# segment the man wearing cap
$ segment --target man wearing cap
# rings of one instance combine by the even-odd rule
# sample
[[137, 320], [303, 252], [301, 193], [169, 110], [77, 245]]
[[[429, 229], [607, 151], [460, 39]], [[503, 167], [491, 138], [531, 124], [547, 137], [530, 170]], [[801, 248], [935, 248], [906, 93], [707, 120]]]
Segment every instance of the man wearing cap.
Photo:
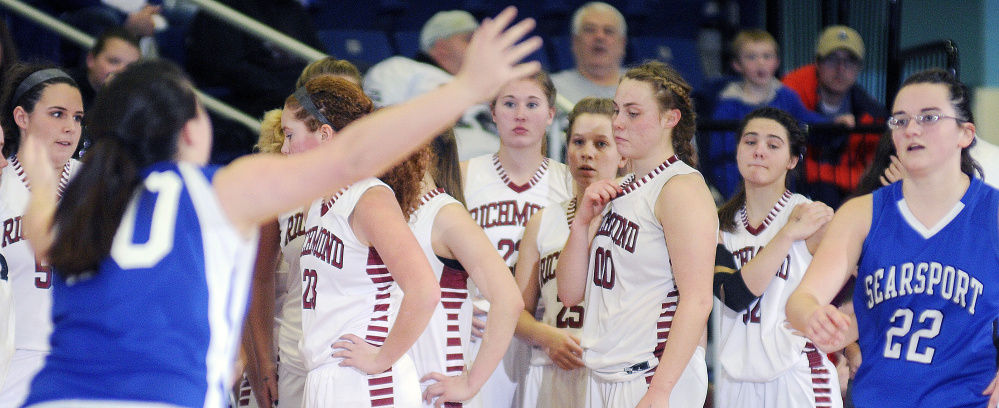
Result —
[[[834, 25], [823, 30], [817, 42], [815, 62], [796, 69], [783, 77], [783, 83], [798, 94], [806, 107], [848, 126], [884, 123], [887, 113], [883, 105], [872, 98], [856, 81], [862, 67], [865, 50], [863, 41], [856, 31], [846, 26]], [[876, 133], [861, 134], [853, 133], [842, 137], [814, 138], [810, 141], [805, 160], [805, 185], [803, 190], [817, 200], [822, 201], [835, 208], [839, 206], [855, 187], [867, 165], [871, 162], [880, 135]]]
[[622, 68], [625, 52], [627, 26], [623, 15], [611, 5], [601, 2], [589, 2], [577, 9], [572, 18], [572, 49], [576, 65], [575, 69], [565, 70], [552, 75], [552, 80], [556, 87], [558, 93], [574, 103], [588, 96], [607, 98], [613, 98], [622, 73]]
[[[401, 56], [391, 57], [371, 67], [366, 74], [363, 83], [363, 89], [377, 107], [383, 107], [398, 104], [437, 87], [450, 80], [459, 70], [463, 62], [464, 54], [473, 32], [480, 25], [470, 13], [460, 10], [436, 12], [424, 25], [420, 34], [420, 53], [412, 59]], [[454, 127], [461, 160], [497, 151], [499, 147], [499, 139], [492, 121], [488, 105], [481, 104], [470, 107]]]

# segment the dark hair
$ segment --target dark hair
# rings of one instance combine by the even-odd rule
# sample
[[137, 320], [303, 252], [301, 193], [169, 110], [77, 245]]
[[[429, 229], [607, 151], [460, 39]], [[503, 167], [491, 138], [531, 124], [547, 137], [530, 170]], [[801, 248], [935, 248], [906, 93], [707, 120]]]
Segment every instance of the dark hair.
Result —
[[[949, 99], [959, 119], [964, 122], [975, 123], [970, 107], [971, 99], [967, 87], [954, 76], [950, 71], [941, 69], [929, 69], [912, 74], [903, 82], [902, 87], [919, 84], [940, 84], [947, 88]], [[980, 165], [970, 156], [970, 150], [978, 141], [973, 139], [971, 144], [961, 150], [961, 171], [970, 177], [983, 176], [983, 171]]]
[[362, 83], [362, 76], [357, 67], [347, 60], [340, 60], [330, 56], [314, 61], [304, 68], [296, 82], [296, 89], [302, 87], [310, 80], [322, 75], [342, 76], [349, 77], [357, 81], [357, 85]]
[[897, 154], [892, 137], [892, 132], [888, 131], [881, 136], [874, 153], [872, 162], [868, 165], [859, 180], [857, 185], [848, 198], [853, 198], [869, 194], [883, 186], [881, 179], [885, 171], [891, 164], [891, 157]]
[[614, 113], [614, 107], [613, 100], [606, 98], [586, 97], [575, 104], [572, 111], [568, 116], [568, 126], [565, 135], [567, 143], [571, 138], [575, 122], [578, 117], [584, 114], [590, 114], [603, 115], [608, 117], [612, 117]]
[[454, 134], [453, 128], [449, 127], [431, 141], [430, 145], [432, 149], [431, 166], [431, 175], [436, 185], [464, 205], [465, 201], [461, 179], [461, 173], [456, 138]]
[[[738, 132], [737, 145], [741, 140], [748, 124], [752, 119], [770, 119], [781, 125], [787, 133], [788, 139], [789, 156], [798, 158], [798, 163], [802, 163], [806, 147], [806, 141], [804, 133], [798, 125], [796, 120], [790, 114], [783, 110], [771, 107], [763, 107], [755, 110], [746, 115], [741, 122]], [[721, 231], [734, 232], [736, 228], [735, 216], [746, 203], [746, 192], [744, 180], [740, 179], [740, 186], [737, 193], [729, 200], [719, 208], [718, 213]], [[795, 170], [787, 170], [785, 177], [785, 188], [789, 188], [792, 183], [791, 173]]]
[[123, 27], [111, 27], [102, 33], [97, 39], [94, 45], [88, 52], [91, 56], [96, 56], [103, 52], [107, 46], [108, 42], [112, 39], [118, 39], [128, 43], [136, 48], [141, 50], [139, 38]]
[[3, 111], [0, 115], [0, 122], [5, 138], [5, 144], [1, 153], [7, 158], [18, 151], [20, 143], [20, 132], [13, 115], [13, 110], [19, 105], [29, 114], [33, 112], [45, 88], [53, 84], [64, 83], [78, 89], [77, 83], [67, 76], [51, 78], [40, 82], [26, 90], [15, 102], [14, 95], [19, 85], [32, 74], [45, 69], [57, 68], [53, 65], [25, 64], [18, 63], [12, 67], [5, 77], [2, 95], [2, 107]]
[[[342, 78], [330, 76], [319, 76], [308, 81], [304, 86], [319, 111], [326, 117], [336, 130], [342, 129], [350, 123], [373, 111], [373, 103], [358, 86]], [[293, 112], [296, 119], [303, 121], [310, 132], [315, 132], [322, 126], [321, 122], [302, 107], [293, 94], [285, 100], [286, 107]]]
[[680, 159], [692, 167], [697, 168], [697, 158], [692, 141], [696, 130], [695, 113], [691, 96], [691, 87], [675, 69], [665, 63], [657, 61], [649, 61], [627, 71], [624, 78], [648, 83], [652, 88], [653, 94], [659, 105], [660, 112], [672, 109], [680, 110], [680, 120], [673, 129], [671, 139], [673, 149]]
[[19, 61], [19, 55], [17, 48], [4, 19], [0, 19], [0, 79], [7, 83], [7, 73], [13, 65]]
[[51, 263], [66, 279], [96, 271], [103, 259], [108, 256], [118, 226], [135, 190], [142, 183], [141, 170], [157, 162], [174, 160], [177, 152], [179, 134], [185, 125], [198, 114], [198, 104], [190, 81], [179, 67], [166, 60], [150, 60], [131, 64], [100, 90], [87, 118], [93, 145], [84, 157], [82, 167], [68, 186], [54, 216], [54, 240], [49, 254]]

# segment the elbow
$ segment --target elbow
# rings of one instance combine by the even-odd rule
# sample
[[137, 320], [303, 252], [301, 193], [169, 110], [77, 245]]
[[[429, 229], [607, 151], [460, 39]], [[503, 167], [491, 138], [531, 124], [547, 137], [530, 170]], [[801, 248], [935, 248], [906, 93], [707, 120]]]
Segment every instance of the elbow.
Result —
[[578, 295], [567, 290], [562, 290], [561, 286], [559, 287], [558, 296], [559, 298], [566, 307], [571, 307], [579, 305], [583, 299], [583, 295]]

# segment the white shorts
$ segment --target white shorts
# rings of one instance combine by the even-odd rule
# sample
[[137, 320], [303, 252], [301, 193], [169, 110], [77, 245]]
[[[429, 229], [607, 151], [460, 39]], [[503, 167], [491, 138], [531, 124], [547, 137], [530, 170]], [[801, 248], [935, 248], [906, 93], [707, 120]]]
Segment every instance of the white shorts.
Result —
[[[654, 371], [650, 370], [648, 374], [630, 381], [620, 382], [608, 382], [594, 377], [589, 394], [587, 406], [592, 407], [615, 408], [635, 408], [647, 392]], [[669, 400], [669, 407], [674, 408], [702, 408], [706, 399], [708, 383], [707, 371], [704, 348], [698, 346], [691, 359], [673, 388]]]
[[583, 407], [586, 403], [586, 398], [590, 380], [588, 369], [584, 368], [572, 370], [564, 370], [553, 364], [542, 366], [541, 381], [537, 399], [537, 407], [566, 408]]
[[[509, 348], [493, 373], [483, 386], [478, 394], [483, 402], [485, 408], [520, 408], [523, 400], [523, 395], [517, 395], [524, 391], [518, 388], [518, 383], [524, 379], [530, 366], [531, 351], [529, 346], [515, 337], [511, 341]], [[481, 344], [481, 339], [476, 339], [471, 342], [470, 360], [473, 361]]]
[[840, 391], [838, 375], [835, 367], [825, 354], [818, 351], [809, 344], [803, 352], [798, 362], [780, 377], [768, 382], [748, 382], [734, 380], [723, 371], [717, 383], [715, 397], [715, 405], [720, 408], [815, 407], [828, 408], [843, 408], [843, 403]]
[[539, 394], [543, 378], [544, 365], [530, 365], [527, 374], [524, 379], [519, 385], [521, 390], [517, 393], [523, 396], [522, 405], [523, 408], [536, 408], [545, 406], [539, 404]]
[[0, 390], [0, 408], [11, 408], [20, 407], [26, 399], [29, 392], [32, 379], [44, 365], [45, 358], [49, 353], [44, 351], [24, 350], [15, 350], [11, 360], [6, 380], [3, 382], [3, 386]]
[[299, 367], [293, 368], [288, 368], [289, 364], [285, 364], [283, 359], [278, 365], [278, 398], [279, 406], [283, 407], [300, 408], [302, 407], [303, 398], [306, 381], [306, 376], [301, 373], [303, 369]]
[[421, 408], [421, 397], [419, 381], [414, 365], [408, 355], [403, 355], [389, 371], [380, 374], [368, 375], [353, 367], [341, 367], [334, 363], [326, 364], [309, 371], [306, 378], [303, 407], [310, 408], [343, 407], [360, 408], [370, 408], [391, 406], [397, 408]]

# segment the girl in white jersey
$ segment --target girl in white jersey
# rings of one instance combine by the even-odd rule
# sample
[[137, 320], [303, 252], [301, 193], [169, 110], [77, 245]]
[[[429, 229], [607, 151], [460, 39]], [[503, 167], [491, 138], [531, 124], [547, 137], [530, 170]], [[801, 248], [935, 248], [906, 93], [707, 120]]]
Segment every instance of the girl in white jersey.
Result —
[[833, 212], [827, 205], [788, 191], [789, 175], [804, 154], [805, 137], [790, 115], [776, 108], [764, 107], [751, 112], [743, 119], [736, 150], [736, 160], [743, 179], [742, 188], [718, 211], [721, 227], [718, 258], [731, 267], [716, 271], [714, 281], [715, 293], [726, 305], [718, 311], [721, 321], [717, 360], [723, 369], [717, 383], [715, 402], [721, 407], [842, 407], [835, 366], [804, 337], [787, 328], [784, 309], [787, 299], [800, 282]]
[[[459, 201], [447, 192], [454, 191], [461, 197], [456, 142], [452, 131], [448, 130], [436, 138], [432, 144], [380, 178], [392, 187], [401, 206], [408, 208], [409, 223], [433, 268], [441, 287], [441, 301], [436, 307], [427, 328], [409, 351], [424, 388], [424, 407], [460, 407], [475, 395], [493, 372], [509, 346], [518, 314], [524, 306], [516, 291], [516, 285], [509, 271], [484, 234]], [[465, 353], [470, 340], [472, 317], [471, 298], [468, 289], [468, 277], [491, 304], [490, 314], [477, 358], [466, 368]]]
[[[546, 207], [535, 214], [526, 226], [516, 270], [516, 278], [526, 306], [517, 325], [517, 336], [532, 347], [531, 367], [523, 384], [524, 408], [559, 407], [571, 408], [584, 406], [589, 376], [582, 362], [583, 349], [579, 345], [585, 311], [582, 306], [567, 307], [558, 299], [555, 268], [569, 233], [569, 227], [574, 217], [576, 206], [588, 185], [595, 181], [614, 179], [619, 171], [626, 163], [618, 152], [611, 131], [613, 100], [588, 97], [578, 102], [569, 116], [567, 135], [567, 156], [569, 170], [574, 179], [574, 197], [567, 201]], [[544, 313], [539, 321], [535, 319], [536, 312]]]
[[[249, 333], [244, 338], [244, 346], [251, 350], [246, 366], [246, 381], [240, 384], [241, 394], [251, 388], [258, 407], [272, 407], [280, 398], [289, 406], [297, 407], [301, 405], [305, 382], [306, 370], [298, 349], [298, 344], [301, 338], [301, 279], [298, 263], [304, 239], [304, 218], [308, 207], [283, 214], [276, 220], [261, 227], [257, 261], [255, 265], [253, 291], [246, 327]], [[296, 83], [296, 87], [301, 87], [309, 80], [322, 75], [328, 75], [345, 79], [359, 86], [361, 81], [360, 74], [355, 66], [348, 61], [327, 57], [311, 63], [305, 68]], [[266, 113], [261, 125], [261, 133], [256, 149], [261, 153], [290, 153], [290, 147], [281, 128], [281, 108]], [[279, 357], [275, 358], [275, 349]]]
[[3, 223], [4, 232], [0, 245], [0, 265], [3, 269], [1, 278], [10, 284], [12, 300], [12, 315], [15, 351], [5, 381], [0, 379], [0, 406], [18, 406], [26, 397], [31, 379], [40, 368], [49, 349], [49, 335], [51, 331], [52, 270], [46, 263], [36, 259], [29, 243], [23, 236], [21, 219], [27, 208], [31, 185], [19, 161], [26, 140], [35, 139], [49, 147], [49, 154], [46, 164], [60, 175], [59, 194], [79, 167], [79, 162], [71, 158], [77, 147], [81, 134], [83, 114], [82, 98], [76, 83], [61, 70], [42, 66], [15, 65], [7, 76], [7, 83], [3, 96], [3, 113], [0, 120], [7, 138], [2, 154], [11, 165], [0, 177], [0, 219]]
[[702, 407], [706, 395], [707, 379], [704, 351], [706, 323], [711, 307], [712, 259], [717, 239], [717, 219], [713, 202], [703, 178], [693, 169], [695, 153], [691, 142], [695, 125], [689, 86], [675, 70], [656, 61], [628, 70], [619, 85], [614, 99], [616, 111], [612, 129], [619, 153], [630, 161], [633, 172], [620, 187], [611, 181], [601, 181], [591, 184], [578, 208], [557, 269], [558, 295], [569, 308], [586, 299], [586, 315], [581, 342], [584, 362], [595, 377], [590, 402], [607, 407]]
[[[395, 406], [418, 406], [420, 397], [411, 361], [404, 355], [425, 327], [440, 294], [429, 265], [407, 224], [390, 188], [376, 179], [368, 178], [335, 192], [312, 204], [305, 218], [305, 238], [299, 262], [302, 285], [302, 338], [300, 348], [307, 370], [304, 407], [318, 407], [340, 404], [351, 406], [378, 406], [386, 401], [394, 401]], [[374, 106], [357, 86], [343, 79], [324, 76], [313, 79], [286, 101], [282, 116], [282, 127], [290, 155], [295, 155], [317, 148], [339, 138], [336, 130], [370, 112]], [[389, 317], [393, 313], [389, 296], [396, 285], [407, 294], [399, 306], [398, 317], [407, 324], [393, 325]]]
[[[501, 145], [498, 153], [476, 157], [462, 163], [462, 176], [467, 208], [472, 217], [485, 232], [495, 248], [512, 270], [517, 261], [517, 253], [525, 224], [533, 213], [552, 202], [557, 203], [567, 200], [571, 194], [571, 177], [565, 165], [545, 157], [543, 147], [546, 129], [553, 122], [555, 89], [548, 75], [542, 71], [530, 77], [510, 82], [503, 87], [490, 105], [500, 138]], [[527, 370], [529, 353], [524, 345], [514, 339], [506, 357], [482, 391], [482, 398], [495, 407], [519, 406], [520, 399], [514, 397], [518, 383]], [[488, 312], [488, 303], [476, 298], [476, 307]], [[479, 342], [472, 342], [471, 355], [474, 359]]]
[[[0, 265], [0, 389], [4, 389], [3, 388], [10, 362], [13, 356], [14, 350], [13, 303], [10, 284], [7, 276], [9, 271], [5, 263]], [[2, 171], [8, 164], [4, 156], [0, 153], [0, 176], [2, 176]], [[0, 128], [0, 151], [2, 151], [4, 141], [2, 128]]]
[[[179, 69], [164, 61], [140, 62], [115, 77], [100, 94], [94, 108], [102, 113], [94, 123], [95, 142], [78, 177], [67, 189], [65, 198], [56, 209], [57, 175], [43, 163], [50, 148], [33, 143], [24, 166], [33, 181], [32, 202], [25, 217], [25, 230], [40, 256], [48, 256], [61, 275], [55, 279], [59, 305], [65, 318], [57, 321], [53, 334], [70, 341], [53, 343], [52, 355], [34, 382], [28, 404], [59, 404], [72, 399], [77, 406], [106, 406], [109, 400], [124, 401], [134, 406], [162, 403], [191, 406], [222, 406], [221, 396], [231, 379], [228, 367], [234, 355], [249, 278], [247, 253], [259, 224], [370, 174], [380, 173], [451, 121], [465, 108], [495, 92], [504, 83], [538, 70], [536, 62], [518, 66], [516, 62], [540, 45], [538, 38], [516, 43], [534, 24], [529, 20], [505, 30], [516, 14], [512, 8], [483, 23], [470, 44], [463, 68], [454, 81], [404, 104], [376, 112], [338, 131], [337, 140], [294, 158], [259, 155], [241, 159], [222, 169], [202, 168], [207, 161], [212, 140], [208, 118]], [[155, 191], [173, 191], [179, 181], [184, 192], [185, 225], [204, 225], [207, 239], [225, 235], [225, 242], [201, 241], [205, 248], [179, 248], [164, 255], [180, 263], [165, 265], [132, 254], [162, 252], [164, 231], [182, 242], [199, 242], [194, 231], [170, 228], [169, 221], [152, 223], [151, 212], [170, 211], [168, 196], [157, 199]], [[185, 312], [205, 325], [190, 326], [204, 336], [193, 337], [167, 329], [148, 333], [145, 327], [158, 325], [158, 320], [141, 314], [152, 311]], [[111, 291], [87, 292], [88, 288], [109, 284], [169, 292], [201, 290], [199, 298], [210, 303], [175, 302], [165, 306], [159, 297], [145, 297], [141, 291]], [[191, 283], [190, 271], [211, 272], [210, 290], [169, 286], [171, 279], [184, 277]], [[175, 353], [130, 340], [136, 336], [168, 342], [185, 353]], [[153, 227], [154, 245], [142, 246], [129, 239]], [[156, 279], [155, 288], [131, 278], [127, 271], [140, 271]], [[347, 363], [367, 367], [369, 360], [347, 351]], [[92, 303], [137, 317], [122, 319], [103, 309], [90, 310]], [[176, 365], [179, 359], [199, 359], [209, 364]], [[163, 381], [191, 386], [184, 391], [160, 385]], [[129, 351], [127, 362], [118, 357], [118, 351]], [[153, 170], [144, 182], [140, 171]], [[308, 183], [291, 183], [287, 180], [304, 180]]]

